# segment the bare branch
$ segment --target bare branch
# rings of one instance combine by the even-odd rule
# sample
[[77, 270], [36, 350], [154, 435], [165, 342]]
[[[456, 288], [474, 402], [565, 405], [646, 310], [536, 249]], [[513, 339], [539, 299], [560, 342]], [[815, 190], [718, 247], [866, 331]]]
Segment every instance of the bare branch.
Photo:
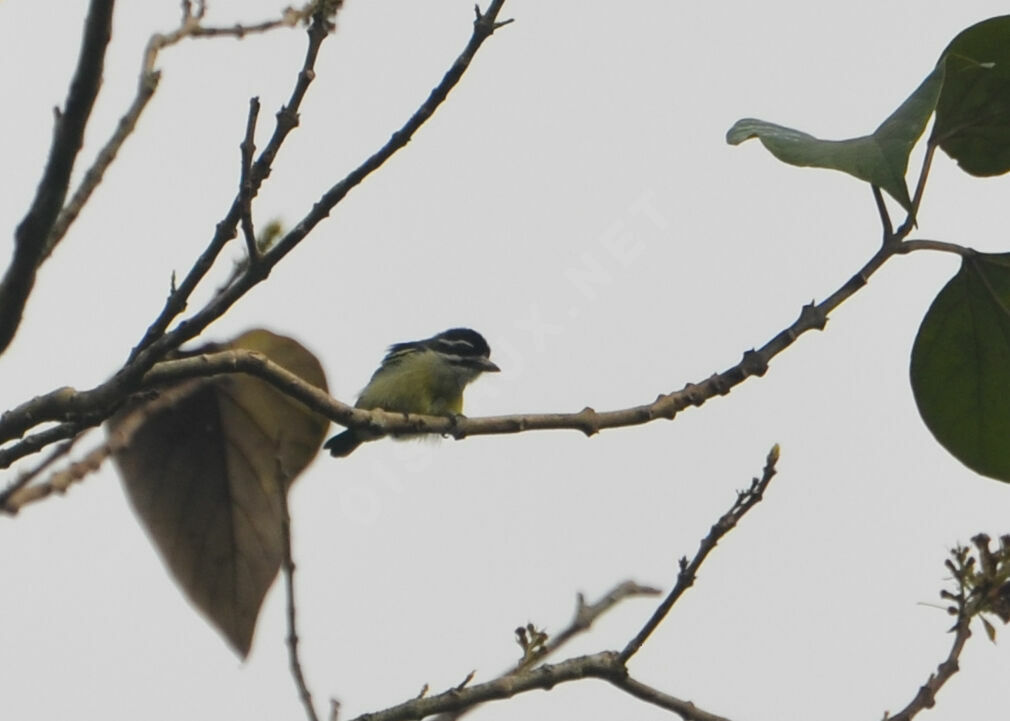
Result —
[[560, 684], [591, 677], [601, 679], [637, 697], [674, 712], [687, 721], [728, 721], [723, 718], [702, 710], [691, 703], [658, 691], [631, 679], [615, 653], [605, 652], [598, 654], [573, 658], [554, 665], [544, 665], [498, 678], [488, 682], [459, 688], [455, 687], [436, 695], [417, 698], [379, 712], [363, 714], [351, 721], [402, 721], [417, 719], [435, 714], [456, 712], [489, 701], [505, 699], [533, 690], [548, 690]]
[[970, 623], [972, 616], [981, 610], [979, 602], [983, 599], [972, 599], [971, 587], [974, 575], [975, 559], [970, 556], [967, 548], [961, 547], [952, 550], [951, 557], [946, 563], [947, 568], [951, 571], [958, 586], [955, 592], [942, 591], [940, 596], [955, 603], [948, 611], [956, 616], [957, 620], [953, 628], [954, 638], [947, 656], [938, 666], [936, 672], [930, 675], [924, 684], [920, 687], [911, 701], [895, 715], [885, 714], [884, 718], [888, 721], [911, 721], [920, 711], [934, 707], [936, 694], [942, 687], [959, 669], [958, 659], [967, 641], [971, 636]]
[[[221, 221], [210, 245], [181, 284], [131, 356], [137, 367], [146, 370], [167, 351], [176, 348], [199, 333], [223, 314], [250, 289], [265, 279], [273, 267], [308, 235], [349, 192], [410, 141], [415, 132], [429, 119], [459, 81], [484, 41], [502, 24], [496, 20], [505, 0], [493, 0], [485, 13], [479, 14], [467, 45], [426, 100], [384, 146], [326, 192], [305, 216], [263, 256], [259, 264], [250, 266], [232, 283], [200, 310], [168, 334], [164, 333], [169, 324], [185, 307], [187, 299], [211, 266], [226, 242], [234, 236], [241, 212], [241, 201], [237, 197], [225, 219]], [[255, 197], [261, 182], [267, 175], [277, 149], [289, 130], [298, 124], [296, 110], [302, 96], [296, 88], [291, 101], [278, 115], [277, 131], [253, 167], [251, 197]], [[306, 88], [313, 75], [312, 69], [321, 36], [310, 47], [299, 83]], [[318, 24], [314, 21], [309, 37]]]
[[962, 257], [967, 257], [973, 255], [975, 251], [960, 245], [946, 241], [922, 239], [909, 239], [902, 242], [898, 248], [898, 252], [903, 253], [908, 253], [922, 250], [926, 250], [956, 254]]
[[[774, 336], [759, 349], [746, 351], [739, 363], [698, 383], [689, 383], [680, 390], [661, 395], [651, 403], [601, 413], [588, 407], [577, 413], [518, 415], [477, 418], [450, 418], [363, 411], [329, 399], [323, 400], [289, 379], [280, 379], [261, 364], [254, 363], [241, 371], [257, 374], [271, 383], [275, 379], [290, 386], [292, 396], [338, 423], [348, 427], [367, 428], [376, 437], [395, 432], [434, 433], [450, 435], [458, 439], [473, 435], [504, 434], [533, 430], [572, 429], [591, 436], [603, 429], [639, 425], [661, 419], [673, 420], [680, 411], [692, 406], [701, 406], [710, 398], [726, 394], [751, 376], [764, 376], [770, 360], [790, 346], [806, 331], [825, 328], [829, 313], [867, 284], [869, 278], [892, 256], [919, 250], [935, 250], [970, 255], [972, 250], [955, 244], [920, 240], [889, 243], [882, 246], [856, 274], [821, 303], [804, 306], [797, 320]], [[84, 426], [97, 424], [107, 417], [109, 404], [119, 401], [139, 387], [139, 380], [132, 377], [162, 346], [187, 340], [221, 314], [257, 281], [251, 281], [250, 269], [185, 324], [168, 335], [145, 358], [98, 387], [81, 393], [71, 393], [73, 403], [53, 395], [64, 395], [73, 389], [62, 389], [34, 399], [0, 416], [0, 442], [18, 437], [38, 422], [84, 416], [80, 421]], [[262, 274], [280, 259], [272, 249], [262, 258]], [[273, 248], [280, 247], [294, 235], [307, 233], [302, 222]], [[13, 457], [0, 450], [0, 469], [25, 453]], [[211, 364], [204, 371], [194, 368], [196, 375], [226, 372]]]
[[260, 108], [259, 97], [253, 97], [250, 101], [250, 106], [245, 136], [240, 146], [241, 158], [240, 193], [241, 217], [241, 225], [247, 248], [248, 262], [253, 265], [259, 261], [259, 254], [252, 220], [251, 207], [251, 196], [252, 192], [251, 173], [252, 160], [255, 148], [254, 139], [256, 124]]
[[768, 454], [762, 476], [753, 478], [750, 486], [747, 490], [738, 492], [738, 496], [732, 507], [713, 525], [708, 535], [702, 540], [694, 557], [689, 563], [685, 557], [681, 559], [677, 580], [673, 588], [638, 634], [627, 644], [618, 657], [622, 663], [626, 663], [641, 647], [656, 628], [660, 625], [679, 598], [694, 584], [698, 571], [708, 555], [722, 538], [734, 528], [747, 512], [761, 501], [766, 490], [776, 472], [776, 467], [779, 457], [779, 448], [776, 444]]
[[[213, 265], [224, 246], [234, 236], [242, 214], [243, 194], [240, 190], [224, 218], [218, 223], [213, 237], [181, 283], [169, 297], [162, 311], [131, 353], [128, 363], [129, 373], [136, 375], [142, 374], [166, 353], [199, 334], [204, 327], [225, 312], [231, 303], [219, 309], [218, 313], [199, 326], [186, 323], [172, 333], [170, 338], [164, 338], [168, 326], [186, 307], [191, 294]], [[277, 114], [274, 132], [258, 159], [251, 167], [247, 197], [249, 203], [255, 198], [262, 183], [269, 174], [273, 161], [288, 135], [298, 124], [298, 110], [315, 75], [314, 68], [322, 42], [328, 35], [330, 23], [326, 14], [321, 11], [314, 15], [308, 31], [308, 43], [304, 60], [288, 102]], [[269, 272], [269, 268], [257, 263], [248, 267], [244, 275], [262, 280]], [[149, 348], [158, 341], [158, 348]]]
[[970, 618], [964, 617], [958, 619], [952, 644], [946, 659], [938, 665], [936, 673], [930, 675], [926, 682], [920, 687], [915, 696], [909, 704], [895, 715], [885, 715], [886, 721], [911, 721], [919, 712], [934, 707], [936, 694], [942, 687], [959, 669], [958, 659], [967, 641], [971, 636], [970, 623]]
[[907, 237], [917, 223], [917, 216], [925, 188], [937, 144], [931, 140], [927, 143], [922, 165], [912, 200], [911, 208], [906, 219], [895, 233], [895, 240], [900, 241]]
[[110, 39], [114, 0], [90, 0], [79, 58], [63, 111], [58, 113], [48, 160], [31, 206], [15, 232], [15, 245], [12, 259], [0, 284], [0, 354], [8, 347], [20, 324], [25, 305], [34, 285], [37, 270], [44, 256], [48, 237], [65, 199], [74, 162], [82, 146], [84, 133], [101, 84], [106, 49]]
[[15, 504], [8, 505], [9, 500], [19, 491], [30, 483], [56, 462], [67, 456], [82, 435], [78, 435], [73, 438], [61, 444], [55, 449], [41, 462], [31, 469], [22, 473], [0, 493], [0, 511], [15, 513], [20, 506]]
[[63, 494], [73, 484], [81, 481], [90, 474], [98, 470], [110, 453], [109, 445], [104, 443], [89, 452], [80, 460], [72, 463], [66, 468], [53, 473], [43, 482], [28, 486], [27, 483], [44, 467], [49, 465], [59, 457], [64, 456], [81, 436], [77, 436], [71, 440], [63, 444], [48, 458], [26, 478], [20, 478], [0, 495], [0, 511], [12, 515], [16, 514], [23, 506], [42, 499], [54, 493]]
[[285, 580], [286, 613], [288, 630], [287, 641], [290, 669], [309, 721], [319, 721], [313, 702], [311, 693], [307, 685], [303, 672], [298, 650], [299, 639], [297, 629], [294, 577], [295, 568], [291, 547], [291, 522], [287, 498], [287, 493], [290, 483], [283, 469], [279, 467], [277, 475], [277, 485], [281, 514], [281, 532], [284, 551], [282, 561], [282, 568]]
[[141, 115], [158, 87], [161, 75], [155, 68], [158, 52], [187, 38], [230, 36], [241, 39], [249, 34], [261, 33], [281, 27], [292, 27], [306, 16], [313, 6], [311, 3], [301, 10], [286, 9], [281, 18], [250, 25], [235, 25], [228, 28], [213, 28], [201, 26], [204, 8], [202, 3], [194, 14], [191, 7], [184, 4], [183, 19], [178, 29], [170, 33], [154, 35], [150, 38], [144, 51], [137, 92], [129, 108], [119, 121], [113, 134], [99, 152], [67, 204], [61, 211], [47, 238], [43, 259], [48, 258], [64, 236], [102, 180], [126, 140], [134, 131]]
[[[594, 603], [587, 604], [582, 593], [578, 595], [576, 609], [573, 619], [568, 626], [550, 637], [543, 647], [543, 651], [534, 661], [539, 662], [557, 651], [578, 634], [588, 631], [597, 619], [626, 599], [641, 596], [656, 596], [662, 592], [658, 589], [641, 585], [629, 580], [619, 584]], [[432, 721], [455, 721], [478, 706], [474, 705], [451, 713], [440, 714]], [[526, 670], [533, 664], [520, 664], [518, 668], [513, 668], [500, 675], [505, 676]], [[463, 687], [472, 680], [473, 673], [464, 682]]]
[[656, 588], [641, 585], [629, 580], [618, 585], [593, 604], [586, 604], [583, 597], [580, 593], [577, 600], [577, 608], [573, 619], [569, 626], [551, 637], [546, 646], [545, 655], [549, 655], [555, 652], [575, 636], [588, 630], [597, 619], [612, 608], [626, 599], [636, 597], [648, 597], [661, 595], [661, 591]]
[[615, 675], [607, 679], [613, 685], [644, 701], [677, 714], [685, 721], [729, 721], [729, 719], [706, 711], [698, 707], [692, 702], [683, 700], [661, 691], [627, 676]]
[[113, 134], [99, 152], [70, 199], [61, 211], [47, 238], [43, 260], [49, 257], [55, 248], [65, 235], [104, 177], [105, 173], [115, 159], [122, 146], [135, 129], [140, 116], [155, 93], [160, 79], [160, 73], [156, 71], [142, 73], [138, 86], [138, 91], [128, 110], [120, 119]]
[[[251, 288], [266, 278], [270, 271], [329, 211], [350, 188], [359, 183], [405, 143], [416, 130], [434, 111], [458, 81], [482, 43], [500, 24], [495, 20], [505, 0], [494, 0], [486, 13], [479, 16], [467, 46], [425, 103], [384, 148], [371, 157], [324, 196], [330, 204], [317, 203], [309, 215], [311, 222], [303, 221], [255, 264], [249, 264], [235, 281], [212, 299], [206, 306], [169, 333], [165, 332], [171, 322], [185, 307], [192, 292], [213, 264], [226, 242], [235, 235], [242, 211], [241, 192], [237, 195], [227, 215], [219, 224], [211, 242], [183, 280], [170, 296], [163, 310], [134, 349], [127, 364], [111, 379], [87, 391], [59, 390], [34, 399], [0, 416], [0, 442], [17, 438], [39, 423], [74, 418], [78, 429], [99, 424], [108, 417], [127, 396], [139, 389], [142, 375], [172, 350], [200, 333], [204, 328], [223, 314]], [[313, 3], [318, 9], [309, 30], [309, 44], [304, 62], [289, 102], [278, 114], [274, 133], [251, 170], [249, 199], [254, 198], [286, 136], [298, 123], [297, 111], [314, 75], [313, 69], [320, 46], [330, 27], [328, 15], [340, 2]], [[63, 439], [73, 426], [64, 422], [60, 431], [42, 431], [0, 452], [0, 469], [53, 441]], [[355, 423], [367, 424], [371, 419], [359, 415]], [[334, 407], [342, 414], [345, 406], [338, 404]]]
[[69, 422], [56, 425], [34, 433], [18, 442], [0, 450], [0, 468], [7, 468], [14, 462], [22, 458], [36, 453], [53, 443], [71, 439], [87, 427], [98, 425], [101, 421], [97, 420], [92, 423], [81, 423]]
[[875, 185], [871, 185], [872, 192], [883, 230], [883, 244], [887, 244], [893, 241], [894, 237], [894, 231], [893, 226], [886, 204], [879, 186]]

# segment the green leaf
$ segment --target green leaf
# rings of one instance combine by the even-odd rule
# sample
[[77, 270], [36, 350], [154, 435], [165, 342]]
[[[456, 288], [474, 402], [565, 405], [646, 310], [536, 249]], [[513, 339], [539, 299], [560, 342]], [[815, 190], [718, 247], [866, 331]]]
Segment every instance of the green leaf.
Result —
[[967, 172], [979, 176], [999, 175], [1010, 170], [1010, 15], [989, 19], [972, 26], [958, 34], [941, 55], [941, 61], [946, 67], [946, 78], [937, 104], [936, 117], [931, 138]]
[[[230, 374], [184, 381], [159, 390], [158, 394], [120, 412], [109, 424], [109, 435], [118, 449], [115, 456], [128, 497], [172, 575], [191, 601], [205, 614], [243, 658], [248, 654], [262, 600], [277, 574], [283, 555], [281, 486], [285, 494], [293, 481], [316, 455], [330, 422], [311, 412], [264, 381], [244, 374]], [[233, 348], [255, 350], [325, 391], [326, 379], [317, 359], [293, 339], [254, 329], [224, 346], [201, 348], [197, 353]]]
[[727, 133], [727, 142], [734, 146], [756, 136], [779, 160], [794, 165], [838, 170], [884, 189], [907, 210], [911, 210], [911, 203], [905, 179], [910, 152], [923, 132], [936, 103], [943, 80], [943, 68], [937, 67], [918, 87], [871, 135], [838, 141], [819, 139], [804, 132], [767, 122], [750, 118], [738, 120]]
[[1010, 483], [1010, 255], [975, 254], [964, 258], [960, 270], [937, 295], [922, 322], [912, 350], [910, 372], [913, 393], [921, 416], [940, 444], [965, 465], [983, 475]]

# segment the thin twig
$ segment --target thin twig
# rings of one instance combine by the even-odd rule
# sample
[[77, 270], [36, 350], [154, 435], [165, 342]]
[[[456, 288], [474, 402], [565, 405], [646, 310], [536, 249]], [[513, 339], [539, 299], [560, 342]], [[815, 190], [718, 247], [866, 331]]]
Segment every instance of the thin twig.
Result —
[[[175, 348], [199, 334], [205, 327], [222, 315], [250, 289], [267, 277], [270, 271], [329, 211], [344, 195], [400, 148], [437, 107], [460, 78], [483, 41], [497, 28], [504, 24], [496, 19], [504, 0], [494, 0], [486, 13], [479, 16], [467, 46], [422, 107], [418, 110], [389, 143], [333, 188], [314, 207], [305, 220], [261, 258], [261, 263], [246, 267], [240, 277], [218, 294], [202, 309], [167, 334], [168, 325], [185, 307], [192, 292], [213, 264], [227, 241], [235, 235], [241, 212], [241, 200], [237, 194], [227, 215], [218, 225], [213, 239], [172, 294], [161, 312], [130, 355], [128, 362], [114, 377], [90, 390], [70, 393], [72, 400], [68, 409], [57, 396], [66, 393], [65, 388], [27, 402], [0, 417], [0, 442], [18, 437], [38, 423], [73, 416], [82, 427], [96, 425], [109, 416], [124, 399], [139, 388], [142, 375]], [[320, 45], [331, 25], [321, 10], [309, 28], [309, 44], [304, 62], [289, 102], [278, 114], [274, 133], [252, 168], [250, 197], [254, 198], [261, 182], [269, 173], [271, 164], [285, 137], [298, 123], [297, 110], [314, 75], [313, 69]], [[40, 437], [33, 436], [0, 453], [0, 469], [38, 448], [43, 439], [65, 437], [48, 434]], [[371, 419], [359, 417], [357, 422], [366, 423]], [[38, 417], [33, 415], [34, 410], [44, 410]], [[336, 7], [340, 3], [330, 2], [327, 7]]]
[[174, 32], [156, 34], [148, 40], [142, 60], [137, 92], [129, 108], [119, 121], [113, 134], [99, 152], [67, 204], [63, 208], [47, 238], [43, 260], [49, 257], [101, 182], [105, 173], [114, 161], [124, 143], [134, 131], [141, 115], [156, 91], [161, 77], [161, 72], [155, 68], [158, 52], [187, 38], [204, 38], [224, 36], [232, 36], [240, 39], [250, 34], [267, 32], [276, 28], [295, 26], [308, 10], [286, 9], [281, 18], [248, 25], [237, 24], [227, 28], [212, 28], [200, 26], [205, 6], [200, 3], [195, 14], [190, 6], [184, 3], [183, 21]]
[[399, 130], [394, 132], [387, 143], [344, 178], [329, 189], [289, 234], [279, 241], [269, 254], [271, 264], [275, 263], [293, 249], [311, 229], [328, 216], [332, 209], [355, 187], [409, 142], [422, 125], [433, 115], [465, 73], [482, 44], [498, 29], [512, 22], [512, 20], [497, 21], [505, 0], [493, 0], [483, 14], [475, 5], [476, 16], [470, 40], [436, 87], [431, 90], [428, 97]]
[[898, 253], [907, 253], [924, 250], [950, 253], [965, 257], [969, 257], [975, 254], [976, 251], [957, 244], [945, 241], [922, 239], [909, 239], [902, 242], [898, 248]]
[[885, 714], [886, 721], [911, 721], [919, 712], [934, 707], [937, 693], [959, 671], [959, 658], [971, 634], [970, 621], [976, 616], [993, 611], [993, 596], [1001, 595], [1006, 583], [1008, 546], [1005, 538], [998, 559], [988, 550], [989, 538], [982, 533], [973, 539], [980, 564], [965, 547], [954, 548], [945, 564], [952, 574], [957, 585], [955, 592], [941, 591], [941, 597], [954, 603], [947, 611], [957, 619], [952, 629], [954, 636], [950, 649], [946, 657], [920, 687], [911, 701], [895, 715]]
[[[700, 406], [713, 397], [726, 395], [736, 386], [753, 376], [764, 376], [771, 360], [790, 346], [804, 333], [825, 328], [828, 314], [866, 285], [870, 277], [892, 256], [922, 250], [949, 252], [966, 256], [975, 252], [968, 248], [938, 241], [915, 240], [891, 243], [880, 247], [859, 271], [823, 301], [804, 306], [798, 319], [777, 334], [758, 349], [746, 351], [738, 364], [697, 383], [689, 383], [680, 390], [661, 395], [651, 403], [601, 413], [588, 407], [577, 413], [529, 414], [476, 418], [452, 418], [396, 414], [356, 409], [330, 398], [292, 376], [277, 372], [248, 354], [240, 361], [227, 361], [190, 365], [184, 374], [192, 376], [238, 371], [254, 373], [336, 422], [348, 427], [369, 429], [376, 437], [396, 432], [438, 433], [459, 439], [474, 435], [500, 434], [552, 429], [574, 429], [591, 436], [603, 429], [638, 425], [661, 419], [673, 420], [680, 411], [693, 406]], [[0, 416], [0, 442], [19, 437], [36, 424], [68, 417], [79, 418], [82, 425], [95, 425], [108, 417], [110, 405], [139, 387], [140, 382], [119, 375], [89, 391], [75, 392], [70, 389], [59, 389], [26, 402]], [[206, 325], [214, 314], [226, 310], [214, 304], [226, 296], [235, 301], [242, 293], [232, 294], [242, 281], [238, 280], [193, 318], [203, 317]], [[26, 454], [10, 455], [0, 450], [0, 469]], [[172, 331], [186, 336], [187, 327]], [[263, 265], [270, 265], [269, 254], [263, 258]], [[227, 367], [232, 363], [243, 363], [242, 367]], [[162, 371], [169, 373], [169, 364]], [[173, 373], [184, 371], [181, 366]]]
[[240, 146], [241, 158], [240, 193], [241, 217], [241, 225], [246, 244], [249, 264], [256, 264], [259, 260], [259, 256], [252, 219], [251, 206], [252, 185], [251, 180], [251, 169], [255, 147], [254, 139], [256, 124], [260, 108], [259, 97], [251, 97], [245, 136]]
[[739, 492], [736, 500], [733, 505], [712, 527], [708, 535], [702, 540], [694, 557], [689, 563], [685, 557], [679, 561], [680, 569], [674, 587], [639, 632], [625, 647], [618, 656], [621, 663], [626, 663], [642, 646], [649, 637], [662, 622], [677, 601], [694, 583], [699, 569], [721, 538], [731, 531], [749, 510], [759, 503], [776, 472], [776, 467], [779, 457], [779, 448], [776, 444], [767, 455], [765, 468], [760, 478], [755, 477], [747, 490]]
[[[219, 308], [219, 313], [197, 329], [183, 323], [168, 339], [164, 337], [169, 325], [186, 307], [192, 293], [211, 268], [227, 242], [235, 236], [242, 210], [242, 191], [236, 195], [225, 217], [218, 223], [213, 236], [207, 247], [197, 259], [183, 280], [169, 297], [163, 309], [131, 353], [127, 364], [131, 372], [143, 372], [168, 352], [197, 335], [209, 322], [225, 312], [231, 304]], [[298, 124], [298, 111], [315, 74], [314, 68], [322, 43], [328, 35], [330, 22], [322, 11], [314, 15], [308, 30], [308, 42], [304, 59], [289, 100], [277, 114], [274, 132], [251, 169], [248, 196], [250, 201], [256, 197], [262, 183], [269, 174], [274, 160], [288, 135]], [[246, 269], [246, 275], [263, 280], [273, 264], [267, 267], [257, 264]], [[149, 349], [157, 341], [159, 347]], [[183, 328], [192, 328], [192, 332], [184, 331]]]
[[[498, 677], [503, 677], [527, 670], [534, 664], [542, 661], [560, 649], [574, 637], [589, 630], [595, 621], [611, 609], [626, 599], [641, 596], [655, 596], [662, 592], [658, 589], [641, 585], [629, 580], [617, 585], [594, 603], [588, 605], [581, 593], [577, 596], [576, 611], [569, 625], [556, 634], [551, 636], [537, 657], [504, 672]], [[476, 708], [476, 704], [453, 712], [440, 714], [432, 721], [455, 721]], [[466, 680], [460, 688], [468, 684], [472, 679], [472, 674]]]
[[456, 712], [486, 702], [505, 699], [534, 690], [549, 690], [560, 684], [584, 679], [588, 677], [601, 679], [637, 697], [678, 714], [684, 721], [728, 721], [688, 702], [651, 688], [628, 677], [626, 670], [614, 652], [604, 652], [592, 655], [573, 658], [556, 664], [545, 664], [483, 683], [467, 686], [463, 688], [453, 687], [443, 693], [413, 699], [382, 711], [364, 714], [350, 721], [403, 721], [423, 718], [435, 714]]
[[893, 225], [882, 194], [879, 186], [875, 185], [871, 185], [873, 196], [883, 230], [883, 245], [892, 242], [894, 235]]
[[[112, 452], [109, 443], [103, 443], [92, 450], [79, 460], [72, 463], [67, 467], [51, 474], [45, 481], [28, 486], [23, 486], [6, 491], [0, 499], [0, 511], [12, 515], [18, 513], [22, 507], [56, 493], [61, 494], [65, 493], [71, 485], [81, 481], [90, 474], [96, 472]], [[78, 435], [59, 448], [68, 448], [82, 436]]]
[[283, 468], [278, 470], [277, 477], [278, 495], [281, 513], [281, 529], [283, 548], [282, 569], [285, 580], [285, 587], [288, 631], [287, 642], [291, 672], [309, 721], [319, 721], [314, 706], [311, 693], [307, 685], [303, 672], [298, 650], [299, 640], [297, 629], [296, 609], [294, 585], [295, 566], [291, 546], [291, 522], [287, 498], [289, 483]]
[[912, 200], [911, 208], [905, 220], [895, 233], [896, 240], [900, 241], [906, 238], [916, 225], [918, 213], [928, 178], [931, 165], [937, 145], [932, 140], [927, 143], [922, 165]]
[[27, 456], [34, 454], [53, 443], [71, 439], [83, 430], [99, 424], [100, 419], [93, 422], [68, 422], [59, 424], [34, 433], [15, 443], [0, 450], [0, 468], [6, 468], [16, 461]]
[[120, 119], [113, 134], [99, 152], [69, 200], [61, 211], [47, 238], [43, 260], [48, 258], [74, 222], [104, 177], [105, 173], [114, 161], [123, 144], [134, 131], [141, 115], [156, 91], [160, 78], [160, 71], [148, 71], [141, 74], [137, 92], [128, 110]]
[[693, 702], [684, 700], [661, 691], [645, 684], [627, 675], [623, 676], [617, 674], [606, 679], [614, 686], [641, 700], [679, 715], [685, 721], [730, 721], [726, 717], [720, 716], [704, 710], [696, 706]]
[[66, 457], [77, 441], [81, 439], [83, 435], [77, 435], [57, 447], [42, 461], [32, 468], [22, 473], [0, 493], [0, 511], [13, 513], [21, 506], [12, 503], [8, 508], [8, 503], [15, 494], [30, 483], [53, 464], [62, 458]]
[[661, 594], [661, 590], [650, 586], [644, 586], [630, 580], [620, 583], [594, 603], [586, 604], [583, 595], [579, 593], [575, 614], [569, 625], [556, 634], [552, 635], [545, 646], [544, 657], [548, 656], [556, 652], [575, 636], [588, 631], [598, 618], [617, 605], [628, 598], [657, 596]]
[[[500, 27], [509, 21], [496, 21], [505, 0], [493, 0], [484, 14], [479, 13], [467, 45], [425, 101], [385, 145], [325, 193], [302, 219], [261, 258], [261, 263], [250, 267], [205, 306], [169, 333], [165, 333], [169, 324], [182, 310], [188, 297], [210, 267], [227, 240], [233, 237], [240, 213], [240, 203], [238, 197], [225, 219], [220, 222], [211, 244], [184, 280], [130, 357], [144, 371], [168, 351], [191, 339], [223, 314], [250, 289], [265, 279], [272, 268], [307, 236], [349, 192], [409, 142], [418, 129], [427, 121], [461, 79], [481, 45]], [[252, 176], [252, 193], [254, 197], [263, 178], [267, 175], [279, 142], [297, 123], [296, 108], [302, 97], [296, 91], [290, 103], [278, 115], [277, 131], [254, 166]], [[311, 45], [301, 77], [306, 87], [313, 74], [311, 70], [319, 44]]]
[[935, 673], [930, 675], [926, 682], [921, 686], [910, 703], [896, 714], [883, 716], [886, 721], [911, 721], [919, 712], [934, 707], [936, 695], [949, 679], [959, 671], [959, 665], [958, 660], [967, 641], [971, 637], [970, 620], [967, 616], [959, 619], [954, 631], [954, 637], [951, 647], [945, 660], [939, 664]]
[[114, 0], [91, 0], [85, 24], [80, 53], [63, 111], [58, 112], [48, 159], [31, 206], [15, 231], [14, 254], [0, 284], [0, 354], [8, 347], [20, 325], [25, 305], [34, 285], [36, 274], [44, 256], [48, 237], [63, 205], [75, 160], [82, 146], [85, 129], [101, 84], [106, 49], [110, 40]]

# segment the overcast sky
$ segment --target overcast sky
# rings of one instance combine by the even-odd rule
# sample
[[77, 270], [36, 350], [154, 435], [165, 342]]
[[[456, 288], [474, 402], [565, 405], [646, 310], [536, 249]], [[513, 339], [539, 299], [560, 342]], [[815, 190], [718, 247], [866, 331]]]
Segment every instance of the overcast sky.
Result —
[[[796, 319], [802, 305], [832, 293], [874, 253], [881, 235], [869, 188], [848, 176], [781, 165], [756, 143], [727, 147], [724, 132], [740, 117], [755, 116], [835, 139], [868, 133], [916, 87], [960, 29], [1006, 10], [1004, 2], [616, 3], [513, 0], [503, 14], [517, 21], [489, 39], [460, 85], [408, 147], [351, 194], [311, 236], [204, 338], [221, 339], [260, 326], [294, 336], [321, 357], [334, 396], [352, 402], [389, 345], [465, 324], [484, 333], [503, 372], [480, 380], [467, 393], [467, 415], [626, 408], [727, 368]], [[340, 698], [343, 719], [457, 684], [474, 668], [484, 681], [519, 658], [512, 629], [529, 621], [554, 632], [568, 622], [578, 590], [593, 599], [626, 578], [669, 588], [677, 567], [780, 442], [780, 472], [764, 502], [714, 551], [694, 587], [631, 665], [633, 676], [737, 721], [877, 719], [904, 706], [947, 652], [951, 620], [938, 605], [947, 549], [979, 532], [1010, 532], [1010, 488], [966, 470], [937, 445], [918, 417], [907, 379], [909, 351], [922, 315], [958, 264], [952, 255], [917, 253], [896, 258], [832, 316], [825, 332], [804, 335], [759, 378], [669, 421], [586, 437], [574, 432], [541, 432], [454, 442], [369, 444], [345, 461], [320, 457], [298, 481], [292, 495], [303, 662], [317, 699]], [[0, 521], [4, 573], [0, 601], [0, 685], [5, 719], [298, 719], [303, 714], [287, 670], [283, 600], [277, 584], [266, 599], [250, 658], [243, 664], [173, 585], [108, 467], [72, 490]], [[117, 369], [163, 303], [173, 270], [182, 275], [205, 245], [235, 193], [249, 97], [261, 97], [260, 147], [303, 62], [305, 32], [290, 29], [262, 37], [189, 41], [161, 54], [162, 86], [92, 202], [43, 271], [16, 341], [0, 360], [2, 409], [62, 385], [92, 387]], [[420, 103], [467, 42], [474, 13], [470, 1], [348, 0], [336, 34], [325, 42], [301, 118], [254, 207], [257, 221], [297, 222], [322, 192], [381, 145]], [[84, 4], [0, 0], [3, 171], [0, 219], [10, 239], [33, 194], [78, 48]], [[921, 236], [1006, 252], [1010, 181], [970, 178], [939, 154], [919, 218]], [[120, 2], [102, 90], [81, 158], [89, 161], [132, 97], [146, 38], [178, 23], [177, 1]], [[1010, 708], [1010, 650], [976, 630], [956, 676], [942, 691], [930, 721], [1005, 718]], [[669, 714], [589, 680], [486, 707], [479, 718], [670, 718]], [[652, 612], [652, 602], [634, 600], [568, 647], [571, 655], [622, 646]], [[272, 2], [212, 0], [208, 23], [253, 22], [279, 13]], [[244, 252], [237, 240], [198, 299], [206, 298]]]

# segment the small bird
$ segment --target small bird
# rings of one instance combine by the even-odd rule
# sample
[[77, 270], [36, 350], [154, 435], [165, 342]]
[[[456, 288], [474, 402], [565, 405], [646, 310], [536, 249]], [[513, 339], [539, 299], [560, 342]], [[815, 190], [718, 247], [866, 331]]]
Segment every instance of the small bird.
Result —
[[[430, 415], [457, 415], [461, 413], [464, 387], [485, 372], [500, 372], [499, 367], [489, 360], [490, 349], [484, 337], [470, 328], [453, 328], [423, 340], [393, 344], [354, 405], [358, 408], [370, 410], [380, 408], [386, 411]], [[367, 430], [349, 429], [327, 440], [323, 447], [335, 457], [346, 457], [363, 442], [376, 439]]]

